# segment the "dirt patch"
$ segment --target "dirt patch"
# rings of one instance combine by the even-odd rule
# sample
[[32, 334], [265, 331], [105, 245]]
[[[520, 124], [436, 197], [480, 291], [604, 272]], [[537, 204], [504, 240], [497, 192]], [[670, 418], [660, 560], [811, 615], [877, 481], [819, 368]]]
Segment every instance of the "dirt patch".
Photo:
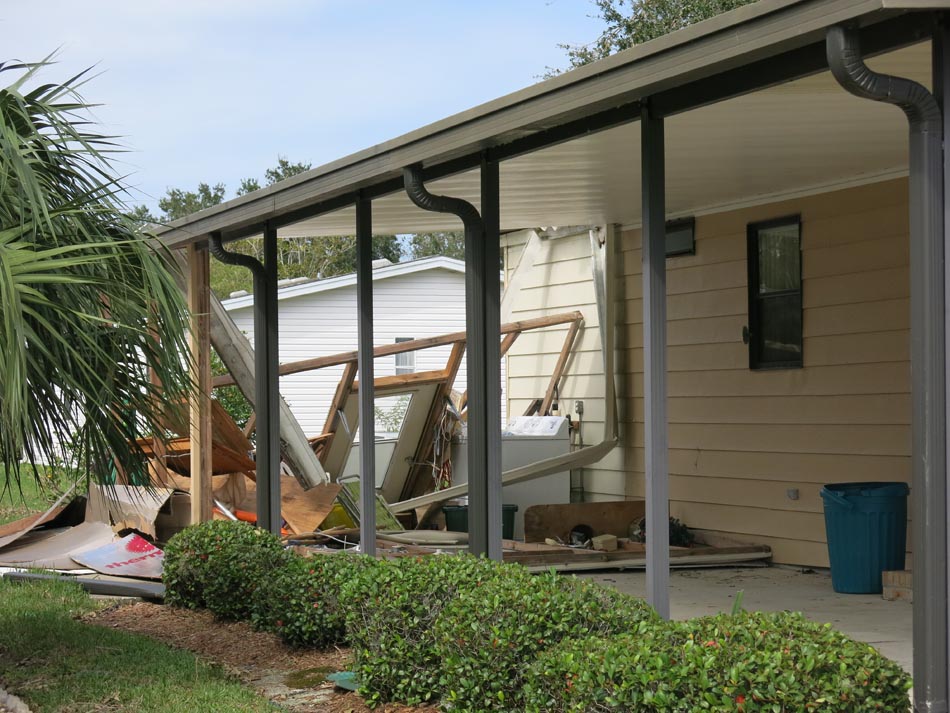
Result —
[[396, 713], [434, 713], [438, 708], [385, 705], [370, 710], [357, 694], [339, 691], [324, 678], [329, 673], [346, 670], [351, 662], [349, 651], [343, 648], [326, 651], [289, 648], [276, 635], [255, 631], [247, 622], [224, 622], [205, 611], [193, 611], [140, 602], [129, 604], [120, 604], [92, 613], [83, 619], [89, 623], [145, 635], [174, 647], [191, 651], [203, 659], [220, 665], [285, 709], [300, 713]]

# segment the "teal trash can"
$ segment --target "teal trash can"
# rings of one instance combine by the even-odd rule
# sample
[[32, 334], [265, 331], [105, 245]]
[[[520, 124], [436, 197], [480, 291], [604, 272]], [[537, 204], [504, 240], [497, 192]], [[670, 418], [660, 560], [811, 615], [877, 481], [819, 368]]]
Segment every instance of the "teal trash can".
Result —
[[820, 492], [823, 501], [833, 588], [838, 593], [882, 593], [882, 571], [903, 570], [905, 565], [907, 502], [909, 488], [906, 483], [885, 482], [881, 483], [842, 483], [825, 485]]
[[[447, 530], [455, 532], [468, 532], [468, 505], [445, 505], [442, 509], [445, 516]], [[515, 515], [518, 510], [518, 506], [513, 504], [503, 504], [502, 509], [502, 535], [504, 539], [514, 539], [514, 521]]]

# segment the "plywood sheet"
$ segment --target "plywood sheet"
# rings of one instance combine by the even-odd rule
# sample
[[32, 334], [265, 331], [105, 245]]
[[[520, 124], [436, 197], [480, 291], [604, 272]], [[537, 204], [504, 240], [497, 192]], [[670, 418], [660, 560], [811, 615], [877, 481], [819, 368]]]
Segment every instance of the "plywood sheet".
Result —
[[609, 502], [538, 505], [528, 507], [524, 514], [526, 542], [543, 542], [547, 538], [559, 538], [566, 543], [569, 539], [570, 532], [579, 525], [590, 527], [594, 535], [611, 534], [621, 537], [628, 537], [630, 523], [644, 516], [646, 504], [642, 501], [627, 500]]
[[305, 491], [292, 476], [281, 476], [281, 515], [289, 527], [297, 534], [315, 531], [319, 527], [331, 510], [342, 488], [340, 484], [322, 484]]

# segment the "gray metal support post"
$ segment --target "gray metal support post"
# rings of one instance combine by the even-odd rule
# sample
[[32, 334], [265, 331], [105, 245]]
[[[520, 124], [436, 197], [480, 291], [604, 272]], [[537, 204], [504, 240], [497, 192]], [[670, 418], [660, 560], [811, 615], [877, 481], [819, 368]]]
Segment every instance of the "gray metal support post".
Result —
[[[950, 17], [943, 13], [937, 19], [932, 40], [933, 64], [933, 91], [942, 114], [943, 141], [942, 164], [942, 206], [943, 220], [942, 229], [944, 298], [943, 307], [944, 335], [943, 371], [944, 387], [944, 430], [950, 423], [950, 378], [947, 361], [950, 356], [950, 276], [947, 269], [947, 257], [950, 252], [950, 155], [946, 142], [950, 134], [950, 114], [947, 110], [950, 99]], [[950, 611], [943, 618], [944, 631], [938, 633], [935, 645], [939, 646], [941, 637], [947, 650], [945, 659], [937, 661], [937, 665], [943, 665], [943, 677], [938, 679], [938, 685], [944, 685], [946, 708], [950, 706], [950, 682], [947, 668], [950, 663]], [[950, 569], [947, 565], [947, 557], [950, 553], [950, 542], [943, 550], [943, 560], [948, 586], [943, 593], [945, 606], [950, 607]], [[944, 440], [944, 483], [950, 468], [950, 452]], [[946, 513], [950, 513], [950, 488], [945, 486], [946, 499], [944, 520], [946, 524]], [[918, 654], [915, 637], [914, 658], [925, 653]], [[945, 527], [946, 536], [950, 538], [950, 532]], [[914, 637], [918, 636], [915, 628]], [[918, 675], [915, 667], [914, 676]], [[912, 536], [917, 537], [916, 530]]]
[[669, 499], [666, 364], [665, 160], [663, 119], [651, 115], [648, 105], [644, 104], [641, 110], [642, 218], [643, 364], [646, 526], [647, 528], [646, 576], [647, 599], [661, 617], [668, 619], [670, 615], [669, 590]]
[[[911, 312], [910, 325], [912, 434], [912, 539], [914, 550], [913, 662], [914, 710], [920, 713], [946, 713], [948, 709], [948, 608], [946, 442], [947, 434], [945, 274], [945, 158], [943, 143], [945, 119], [937, 100], [923, 85], [905, 78], [878, 74], [864, 64], [857, 29], [835, 25], [827, 30], [826, 45], [828, 63], [834, 77], [847, 91], [860, 97], [896, 105], [906, 114], [909, 130], [909, 199]], [[944, 71], [945, 33], [941, 30], [934, 35], [934, 84], [943, 94], [948, 78]]]
[[[478, 474], [477, 496], [470, 489], [470, 537], [472, 537], [471, 518], [473, 511], [478, 513], [478, 543], [472, 542], [472, 549], [498, 561], [502, 560], [501, 397], [500, 350], [498, 335], [500, 331], [500, 184], [498, 163], [483, 158], [481, 166], [481, 211], [484, 228], [483, 239], [475, 241], [466, 241], [468, 335], [467, 370], [469, 403], [469, 462], [470, 484], [474, 473]], [[477, 470], [472, 468], [473, 456], [482, 464]], [[473, 423], [477, 424], [474, 436], [472, 432]]]
[[362, 553], [372, 556], [376, 554], [375, 466], [375, 430], [374, 407], [375, 402], [374, 375], [372, 241], [372, 201], [361, 195], [356, 201], [357, 266], [358, 348], [360, 456], [360, 540]]
[[264, 268], [263, 293], [254, 292], [256, 397], [257, 433], [257, 503], [258, 525], [262, 528], [279, 535], [281, 527], [280, 505], [279, 385], [278, 380], [279, 357], [278, 350], [277, 251], [277, 230], [268, 223], [264, 231]]

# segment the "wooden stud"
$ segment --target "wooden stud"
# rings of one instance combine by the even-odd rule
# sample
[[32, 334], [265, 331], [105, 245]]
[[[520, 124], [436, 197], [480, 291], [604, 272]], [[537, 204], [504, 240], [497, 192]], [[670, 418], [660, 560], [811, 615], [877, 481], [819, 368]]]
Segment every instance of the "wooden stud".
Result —
[[193, 386], [189, 399], [190, 444], [191, 454], [191, 520], [193, 524], [210, 520], [212, 516], [212, 426], [211, 403], [210, 328], [210, 259], [207, 247], [194, 244], [188, 246], [189, 281], [188, 286], [188, 305], [191, 315], [191, 326], [189, 341]]
[[566, 336], [564, 343], [541, 405], [540, 411], [541, 415], [549, 415], [555, 394], [558, 390], [561, 379], [571, 353], [572, 348], [580, 327], [580, 320], [576, 320], [571, 325]]

